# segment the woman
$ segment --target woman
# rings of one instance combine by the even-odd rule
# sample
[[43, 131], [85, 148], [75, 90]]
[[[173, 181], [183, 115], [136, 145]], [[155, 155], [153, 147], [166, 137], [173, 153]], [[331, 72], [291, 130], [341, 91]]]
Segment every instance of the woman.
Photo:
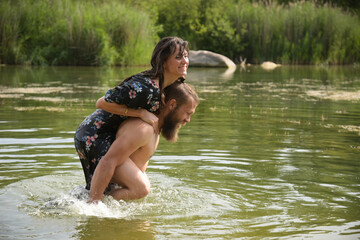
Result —
[[108, 91], [105, 96], [98, 100], [96, 106], [99, 108], [90, 115], [81, 123], [76, 132], [75, 137], [75, 147], [78, 153], [84, 171], [86, 182], [86, 189], [90, 189], [91, 179], [97, 165], [100, 160], [106, 153], [115, 139], [118, 127], [122, 121], [128, 117], [139, 117], [154, 127], [154, 131], [158, 131], [157, 126], [158, 119], [153, 113], [157, 111], [164, 100], [163, 89], [178, 80], [184, 81], [186, 75], [189, 62], [188, 57], [188, 42], [176, 37], [165, 37], [158, 42], [153, 52], [151, 60], [151, 69], [134, 75], [126, 79], [116, 87]]

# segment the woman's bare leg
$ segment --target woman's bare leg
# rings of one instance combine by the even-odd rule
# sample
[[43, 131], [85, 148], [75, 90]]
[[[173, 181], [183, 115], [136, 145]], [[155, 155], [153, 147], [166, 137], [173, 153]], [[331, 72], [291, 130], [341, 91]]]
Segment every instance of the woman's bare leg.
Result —
[[111, 181], [123, 187], [122, 188], [114, 189], [109, 193], [114, 199], [119, 200], [130, 200], [142, 198], [148, 195], [150, 191], [150, 182], [146, 174], [139, 169], [131, 159], [128, 159], [121, 165], [116, 168], [113, 177]]

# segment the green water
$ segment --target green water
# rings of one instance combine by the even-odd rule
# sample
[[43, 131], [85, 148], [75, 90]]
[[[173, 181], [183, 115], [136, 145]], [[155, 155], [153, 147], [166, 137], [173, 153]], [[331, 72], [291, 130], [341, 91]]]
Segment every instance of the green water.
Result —
[[84, 184], [81, 167], [73, 146], [73, 135], [79, 123], [94, 110], [96, 100], [124, 78], [143, 69], [139, 68], [42, 68], [0, 67], [0, 207], [2, 215], [0, 222], [0, 239], [307, 239], [360, 239], [360, 66], [332, 67], [281, 67], [269, 72], [254, 66], [228, 73], [223, 69], [189, 69], [187, 81], [193, 85], [201, 98], [201, 102], [190, 123], [181, 129], [178, 142], [174, 145], [161, 140], [158, 150], [151, 160], [147, 171], [153, 187], [149, 196], [139, 201], [119, 202], [107, 198], [98, 206], [90, 206], [71, 197], [73, 192]]

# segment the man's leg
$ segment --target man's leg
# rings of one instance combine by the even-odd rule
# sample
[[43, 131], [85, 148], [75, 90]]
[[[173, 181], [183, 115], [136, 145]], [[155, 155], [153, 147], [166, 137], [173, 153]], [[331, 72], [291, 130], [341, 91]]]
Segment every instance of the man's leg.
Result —
[[128, 200], [139, 199], [144, 197], [148, 195], [150, 191], [150, 182], [146, 174], [139, 169], [131, 159], [128, 159], [121, 165], [116, 168], [113, 177], [111, 181], [123, 187], [110, 191], [109, 195], [111, 195], [114, 199], [119, 200]]

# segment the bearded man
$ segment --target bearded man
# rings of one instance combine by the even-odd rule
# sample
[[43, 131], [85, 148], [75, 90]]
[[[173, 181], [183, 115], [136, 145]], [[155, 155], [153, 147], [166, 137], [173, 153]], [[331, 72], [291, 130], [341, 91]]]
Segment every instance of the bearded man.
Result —
[[[89, 196], [89, 203], [96, 202], [102, 199], [103, 194], [108, 187], [107, 193], [117, 200], [129, 200], [142, 198], [148, 195], [150, 191], [150, 182], [145, 172], [150, 158], [154, 153], [157, 148], [159, 141], [159, 134], [155, 132], [152, 126], [138, 118], [129, 118], [120, 125], [117, 132], [115, 140], [108, 151], [100, 161], [96, 167], [92, 177]], [[177, 141], [179, 128], [190, 122], [190, 117], [194, 113], [199, 102], [197, 94], [190, 86], [185, 83], [178, 81], [164, 89], [165, 97], [165, 102], [162, 106], [158, 115], [158, 127], [161, 131], [161, 135], [168, 141], [173, 142]], [[113, 183], [121, 187], [109, 188], [109, 183]]]

